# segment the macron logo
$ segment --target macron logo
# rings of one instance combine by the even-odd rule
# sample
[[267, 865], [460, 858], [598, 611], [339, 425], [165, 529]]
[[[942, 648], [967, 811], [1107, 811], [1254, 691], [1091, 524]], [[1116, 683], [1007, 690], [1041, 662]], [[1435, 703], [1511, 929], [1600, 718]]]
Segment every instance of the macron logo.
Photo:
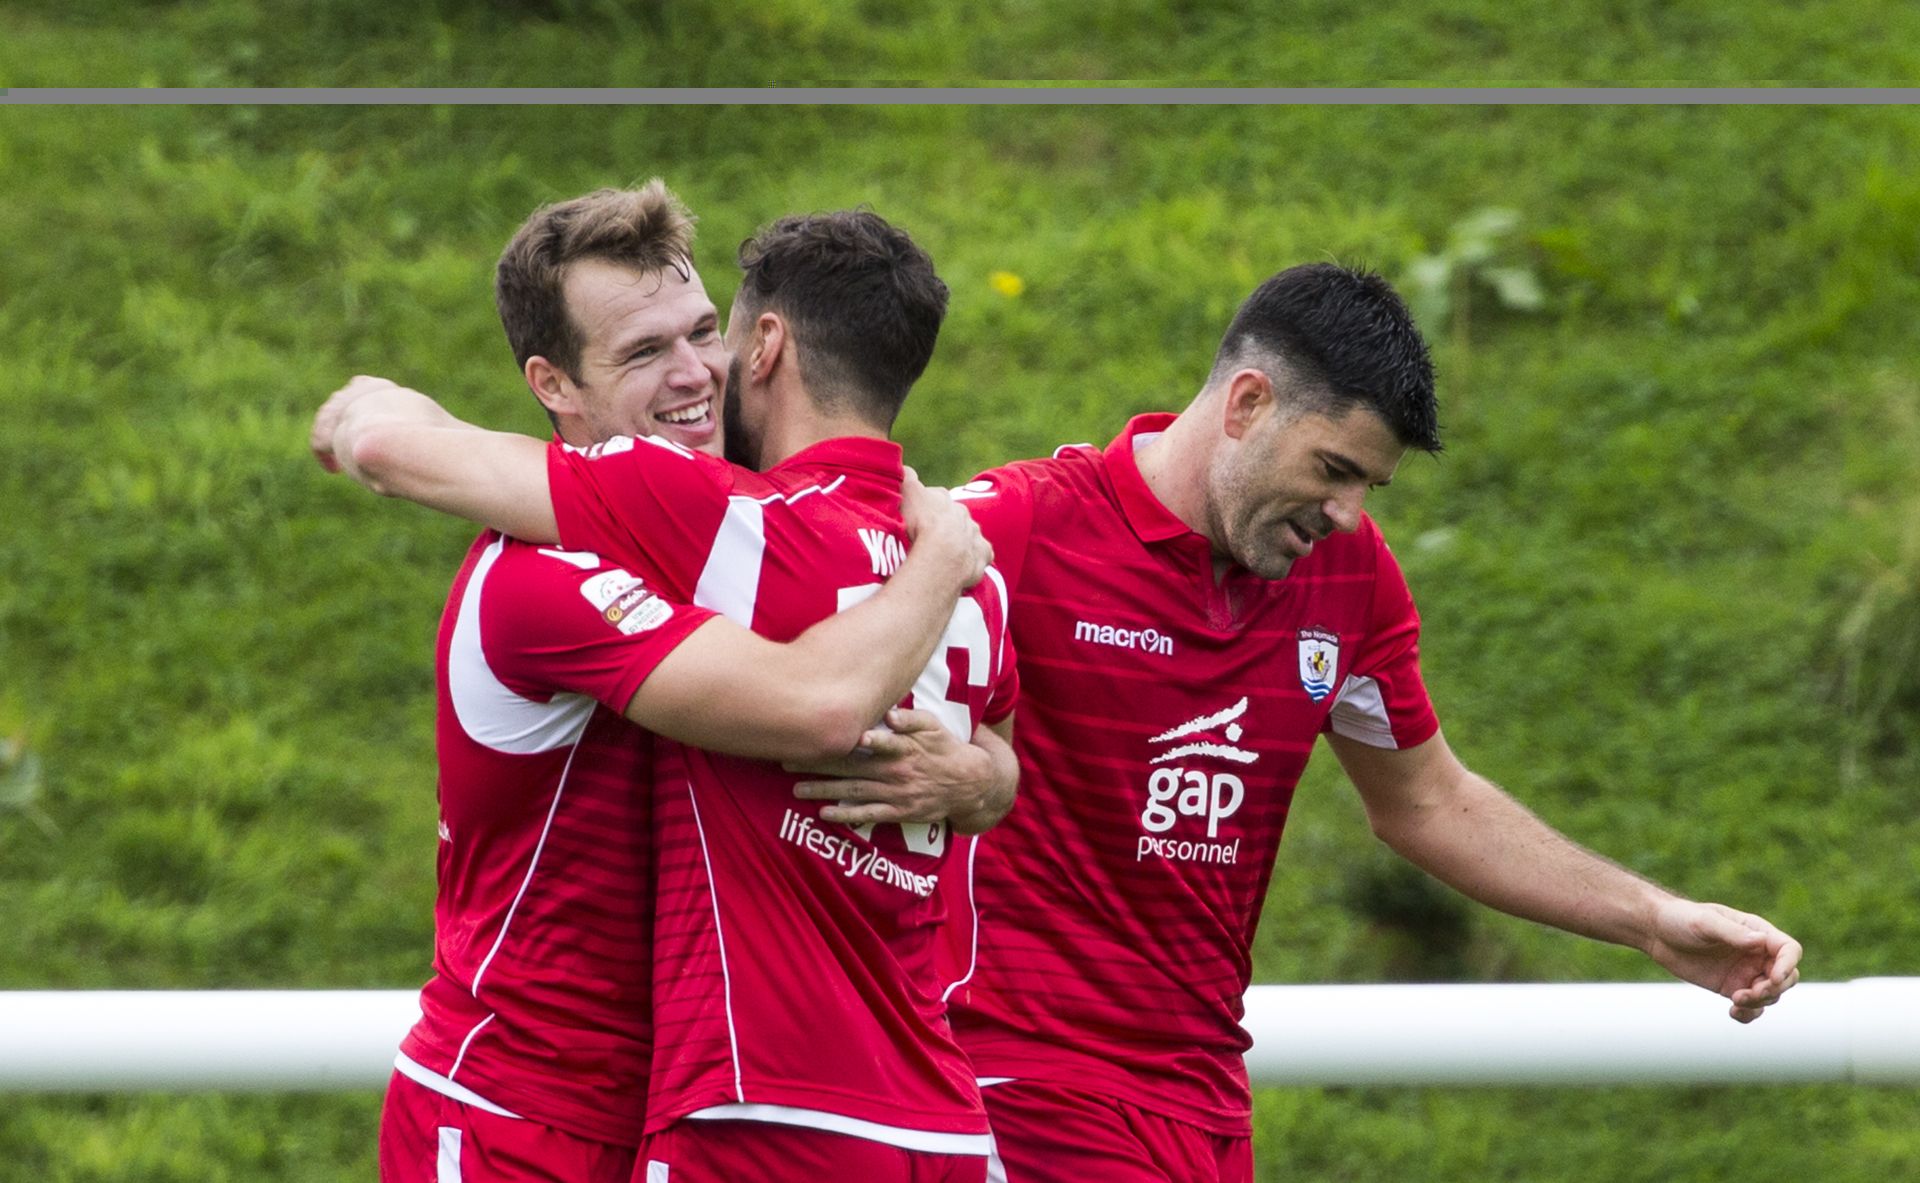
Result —
[[871, 559], [873, 575], [889, 576], [903, 564], [906, 553], [903, 544], [895, 537], [886, 531], [878, 529], [861, 528], [857, 531]]
[[1084, 621], [1076, 621], [1074, 640], [1128, 649], [1136, 649], [1162, 656], [1172, 656], [1173, 642], [1171, 636], [1158, 632], [1155, 628], [1137, 629], [1119, 628], [1109, 625], [1097, 625]]

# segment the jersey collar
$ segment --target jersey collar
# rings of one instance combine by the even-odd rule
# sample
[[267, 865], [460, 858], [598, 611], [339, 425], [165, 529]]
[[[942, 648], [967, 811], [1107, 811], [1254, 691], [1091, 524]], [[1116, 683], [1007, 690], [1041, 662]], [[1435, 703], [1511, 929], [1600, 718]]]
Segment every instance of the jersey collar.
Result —
[[904, 476], [901, 445], [890, 440], [865, 437], [849, 436], [824, 440], [799, 451], [768, 470], [769, 474], [797, 466], [822, 466], [840, 470], [857, 470], [898, 483]]
[[1163, 542], [1189, 535], [1205, 544], [1205, 539], [1193, 531], [1158, 499], [1140, 473], [1135, 456], [1138, 437], [1161, 433], [1178, 417], [1172, 413], [1150, 413], [1134, 417], [1104, 451], [1105, 465], [1123, 511], [1136, 534], [1145, 542]]

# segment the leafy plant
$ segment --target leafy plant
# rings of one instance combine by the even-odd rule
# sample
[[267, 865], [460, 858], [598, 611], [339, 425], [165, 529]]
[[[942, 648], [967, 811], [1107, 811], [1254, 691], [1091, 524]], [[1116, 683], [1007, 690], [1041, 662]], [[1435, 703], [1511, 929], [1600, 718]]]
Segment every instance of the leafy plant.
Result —
[[59, 829], [39, 804], [42, 785], [41, 763], [37, 754], [28, 749], [24, 731], [0, 741], [0, 810], [13, 812], [28, 819], [50, 838], [58, 837]]
[[1464, 387], [1470, 363], [1470, 315], [1474, 283], [1491, 288], [1502, 307], [1533, 313], [1545, 307], [1546, 296], [1532, 269], [1526, 264], [1500, 261], [1512, 252], [1507, 249], [1521, 221], [1520, 213], [1510, 208], [1482, 208], [1460, 219], [1450, 229], [1445, 247], [1437, 253], [1417, 255], [1407, 264], [1402, 287], [1417, 321], [1426, 327], [1451, 322], [1456, 387]]
[[[1886, 512], [1893, 536], [1891, 560], [1868, 553], [1861, 590], [1842, 618], [1836, 636], [1840, 660], [1839, 703], [1845, 726], [1841, 758], [1841, 782], [1850, 789], [1862, 783], [1871, 755], [1905, 756], [1920, 745], [1920, 734], [1913, 731], [1913, 717], [1920, 707], [1920, 601], [1920, 494], [1909, 492], [1911, 476]], [[1911, 391], [1903, 390], [1885, 399], [1888, 436], [1909, 458], [1920, 443], [1920, 420]]]

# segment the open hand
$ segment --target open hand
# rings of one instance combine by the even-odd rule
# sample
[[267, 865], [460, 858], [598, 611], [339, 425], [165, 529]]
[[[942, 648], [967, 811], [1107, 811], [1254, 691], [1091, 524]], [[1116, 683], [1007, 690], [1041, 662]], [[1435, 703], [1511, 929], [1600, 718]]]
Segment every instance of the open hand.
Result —
[[994, 786], [993, 760], [981, 749], [954, 736], [929, 712], [896, 708], [887, 713], [887, 726], [866, 731], [856, 752], [814, 765], [786, 765], [788, 771], [821, 775], [832, 779], [804, 781], [794, 786], [795, 797], [836, 802], [820, 811], [823, 820], [857, 826], [873, 823], [923, 823], [970, 815], [986, 801]]

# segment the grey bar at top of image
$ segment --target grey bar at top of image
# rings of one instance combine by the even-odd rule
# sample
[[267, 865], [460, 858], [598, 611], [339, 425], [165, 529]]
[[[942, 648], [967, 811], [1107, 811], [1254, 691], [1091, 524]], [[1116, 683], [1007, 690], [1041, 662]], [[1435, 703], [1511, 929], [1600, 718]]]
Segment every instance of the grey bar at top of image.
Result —
[[1143, 104], [1488, 105], [1727, 105], [1750, 104], [1829, 105], [1904, 104], [1920, 103], [1920, 87], [1887, 87], [1625, 85], [1609, 86], [1437, 86], [1299, 87], [1028, 85], [930, 87], [788, 86], [771, 83], [766, 87], [684, 88], [14, 88], [0, 91], [0, 105], [91, 104], [159, 105], [230, 104], [265, 105], [473, 105], [818, 104], [1113, 105]]

